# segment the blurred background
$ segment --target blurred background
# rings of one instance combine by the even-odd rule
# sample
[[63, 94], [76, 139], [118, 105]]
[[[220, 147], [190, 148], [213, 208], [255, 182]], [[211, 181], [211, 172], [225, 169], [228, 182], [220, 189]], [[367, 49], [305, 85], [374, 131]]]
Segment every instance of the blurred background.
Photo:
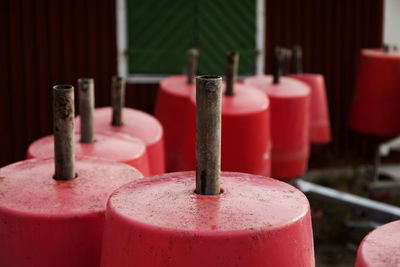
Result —
[[[2, 0], [0, 4], [0, 29], [1, 87], [0, 146], [0, 166], [24, 159], [28, 144], [40, 137], [52, 133], [51, 90], [52, 85], [62, 83], [75, 84], [78, 77], [93, 77], [96, 81], [96, 107], [110, 104], [110, 91], [111, 77], [118, 73], [116, 0], [79, 1], [75, 0], [35, 0]], [[304, 72], [320, 73], [325, 75], [333, 140], [324, 150], [323, 156], [329, 158], [324, 164], [336, 164], [370, 160], [377, 138], [355, 133], [348, 127], [348, 118], [353, 90], [358, 55], [361, 48], [381, 47], [384, 41], [399, 41], [399, 31], [389, 24], [384, 23], [388, 16], [393, 20], [400, 11], [398, 0], [325, 0], [269, 0], [264, 2], [264, 64], [266, 73], [271, 73], [272, 48], [278, 45], [288, 47], [298, 44], [303, 47]], [[185, 40], [185, 31], [190, 31], [185, 25], [184, 5], [194, 1], [179, 1], [175, 4], [168, 1], [127, 1], [137, 5], [138, 19], [144, 23], [152, 21], [162, 25], [169, 16], [183, 16], [165, 31], [161, 27], [143, 25], [148, 33], [140, 42], [152, 48], [157, 48], [154, 43], [162, 44], [171, 39], [167, 44], [171, 47], [182, 42], [185, 50], [192, 45], [204, 46]], [[126, 93], [126, 105], [153, 113], [158, 84], [145, 82], [147, 84], [129, 84]], [[248, 15], [255, 22], [256, 1], [234, 1], [232, 9], [236, 12], [234, 29], [241, 26]], [[228, 13], [223, 5], [231, 1], [221, 1], [221, 6], [206, 7], [217, 16]], [[156, 74], [163, 70], [154, 64], [139, 70], [151, 72], [152, 66]], [[186, 55], [182, 52], [176, 68], [182, 69]], [[184, 28], [177, 39], [171, 38], [172, 32]], [[149, 8], [159, 12], [151, 16], [145, 15]], [[213, 36], [214, 43], [219, 38], [226, 40], [226, 35]], [[134, 47], [127, 54], [141, 54]], [[245, 64], [245, 56], [241, 54], [241, 66]], [[243, 10], [254, 10], [246, 16]], [[319, 159], [309, 164], [322, 164]], [[138, 61], [143, 61], [148, 55], [144, 54]], [[225, 64], [225, 55], [221, 54], [221, 61]], [[199, 69], [203, 68], [200, 55]], [[385, 9], [385, 3], [394, 7]], [[165, 14], [170, 7], [172, 14]], [[242, 36], [243, 41], [249, 37]]]

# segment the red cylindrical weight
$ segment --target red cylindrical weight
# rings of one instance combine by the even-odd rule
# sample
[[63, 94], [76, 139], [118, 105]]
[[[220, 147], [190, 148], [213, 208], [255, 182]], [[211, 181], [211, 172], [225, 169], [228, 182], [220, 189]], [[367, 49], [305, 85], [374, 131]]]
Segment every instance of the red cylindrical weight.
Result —
[[350, 126], [356, 130], [361, 132], [379, 135], [398, 135], [400, 132], [400, 68], [400, 52], [387, 52], [377, 49], [363, 49], [360, 55], [350, 119]]
[[[91, 143], [83, 143], [79, 142], [80, 138], [80, 134], [75, 134], [75, 153], [79, 156], [86, 156], [106, 159], [128, 164], [138, 169], [144, 176], [150, 176], [149, 170], [148, 157], [145, 144], [139, 139], [123, 134], [118, 133], [96, 132], [95, 138], [95, 142]], [[27, 154], [27, 159], [36, 158], [45, 158], [54, 157], [54, 135], [49, 135], [34, 142], [29, 146]]]
[[[248, 85], [236, 84], [233, 96], [227, 96], [224, 94], [222, 98], [221, 141], [221, 169], [224, 171], [234, 171], [267, 176], [271, 176], [271, 162], [270, 151], [271, 147], [270, 136], [270, 111], [268, 98], [260, 91]], [[196, 166], [195, 150], [196, 132], [196, 96], [194, 91], [190, 98], [190, 102], [188, 110], [187, 126], [183, 136], [183, 143], [181, 149], [179, 164], [179, 170], [194, 170]], [[223, 84], [223, 91], [225, 91], [225, 84]]]
[[107, 200], [112, 192], [118, 187], [142, 176], [138, 171], [128, 165], [99, 159], [79, 157], [75, 163], [77, 178], [67, 181], [58, 181], [53, 179], [54, 171], [54, 159], [32, 159], [12, 164], [0, 169], [0, 193], [1, 197], [0, 208], [0, 266], [99, 266], [100, 262], [101, 245], [104, 225], [104, 216]]
[[[150, 175], [160, 174], [165, 172], [164, 140], [163, 133], [163, 129], [159, 121], [151, 115], [141, 111], [129, 108], [123, 108], [122, 115], [122, 126], [111, 126], [111, 119], [112, 111], [111, 107], [102, 107], [100, 108], [96, 108], [94, 114], [94, 126], [96, 131], [98, 130], [116, 132], [126, 134], [141, 139], [146, 145], [149, 162]], [[75, 122], [75, 127], [79, 130], [80, 120], [79, 116], [77, 116]]]
[[271, 111], [271, 129], [272, 151], [271, 155], [272, 159], [272, 177], [280, 179], [290, 179], [295, 178], [301, 175], [306, 171], [309, 152], [309, 131], [310, 109], [310, 90], [307, 85], [294, 79], [284, 77], [280, 78], [278, 85], [273, 83], [273, 76], [255, 76], [245, 79], [244, 83], [258, 88], [265, 92], [270, 101]]
[[355, 267], [396, 267], [400, 266], [400, 220], [389, 223], [377, 228], [366, 236], [361, 243], [358, 250], [356, 262]]
[[155, 115], [163, 125], [165, 132], [166, 163], [168, 171], [176, 171], [180, 168], [178, 166], [179, 156], [182, 140], [182, 134], [186, 127], [187, 117], [187, 113], [189, 105], [189, 97], [195, 89], [195, 84], [187, 84], [187, 75], [174, 75], [161, 80], [155, 109]]
[[305, 83], [309, 86], [310, 90], [310, 142], [318, 144], [331, 142], [330, 121], [329, 114], [324, 77], [320, 74], [314, 74], [302, 73], [300, 74], [290, 74], [288, 77], [296, 79], [301, 81]]
[[150, 266], [190, 266], [194, 267], [215, 266], [308, 266], [314, 266], [314, 258], [312, 230], [308, 200], [300, 191], [288, 184], [273, 179], [241, 173], [221, 172], [221, 193], [217, 195], [200, 195], [195, 193], [195, 172], [182, 172], [161, 175], [126, 185], [115, 191], [108, 202], [102, 256], [102, 266]]

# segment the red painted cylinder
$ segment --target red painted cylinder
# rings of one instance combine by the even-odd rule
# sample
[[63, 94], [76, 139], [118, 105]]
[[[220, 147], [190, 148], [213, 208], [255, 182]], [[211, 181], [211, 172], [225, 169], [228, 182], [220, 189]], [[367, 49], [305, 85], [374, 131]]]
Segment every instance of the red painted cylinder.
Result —
[[[222, 99], [221, 130], [221, 169], [224, 171], [234, 171], [267, 176], [271, 176], [271, 162], [270, 151], [271, 147], [270, 138], [270, 111], [268, 98], [260, 91], [248, 85], [236, 84], [233, 96], [229, 96], [223, 95]], [[179, 170], [194, 170], [196, 165], [196, 155], [195, 151], [196, 147], [196, 96], [194, 91], [190, 98], [190, 102], [188, 110], [187, 126], [183, 136], [183, 142], [180, 155], [179, 166]], [[223, 91], [225, 91], [225, 84], [223, 84]]]
[[[124, 163], [132, 166], [138, 169], [144, 176], [150, 176], [149, 169], [148, 158], [145, 144], [139, 139], [124, 134], [101, 132], [96, 132], [95, 137], [95, 143], [83, 143], [79, 142], [80, 138], [80, 134], [75, 134], [75, 151], [76, 155], [100, 158]], [[54, 157], [54, 135], [49, 135], [34, 142], [28, 147], [27, 156], [28, 159], [35, 158], [45, 158]]]
[[326, 90], [324, 78], [321, 74], [316, 74], [302, 73], [300, 74], [290, 74], [288, 77], [296, 79], [301, 81], [308, 85], [310, 89], [310, 142], [317, 144], [327, 143], [331, 141], [330, 121], [329, 116], [329, 112], [326, 94]]
[[175, 171], [179, 170], [178, 164], [180, 151], [182, 142], [182, 134], [186, 128], [187, 114], [190, 95], [194, 92], [195, 84], [187, 84], [187, 75], [174, 75], [161, 80], [155, 109], [155, 115], [163, 125], [165, 132], [166, 163], [168, 171]]
[[309, 152], [309, 131], [310, 109], [310, 88], [305, 84], [292, 78], [281, 77], [278, 84], [273, 84], [273, 76], [255, 76], [245, 79], [244, 83], [260, 89], [269, 97], [271, 112], [271, 135], [272, 147], [271, 156], [272, 160], [271, 165], [272, 172], [272, 177], [280, 179], [290, 179], [295, 178], [301, 175], [306, 171]]
[[184, 266], [198, 267], [211, 266], [291, 266], [314, 266], [314, 257], [312, 231], [308, 199], [298, 190], [288, 184], [269, 178], [241, 173], [221, 172], [221, 183], [222, 193], [218, 195], [200, 195], [195, 193], [195, 172], [180, 172], [161, 175], [126, 185], [114, 192], [108, 203], [101, 263], [103, 267], [114, 266], [173, 266], [177, 267]]
[[378, 135], [396, 135], [400, 134], [400, 63], [400, 53], [395, 51], [393, 52], [385, 52], [379, 49], [363, 49], [360, 54], [353, 99], [350, 120], [350, 126], [354, 129], [361, 132]]
[[[112, 126], [111, 121], [112, 111], [111, 107], [102, 107], [100, 108], [96, 108], [94, 112], [94, 124], [95, 130], [117, 132], [129, 135], [141, 139], [146, 145], [149, 162], [150, 175], [160, 174], [165, 172], [164, 140], [163, 129], [159, 121], [152, 116], [144, 112], [129, 108], [123, 108], [122, 117], [123, 126]], [[77, 115], [75, 122], [75, 129], [80, 129], [80, 119]]]
[[376, 229], [367, 235], [363, 240], [360, 245], [358, 250], [356, 262], [355, 267], [396, 267], [400, 266], [400, 220], [399, 220], [384, 225]]
[[118, 187], [142, 176], [138, 171], [128, 165], [99, 159], [79, 157], [75, 163], [77, 178], [69, 181], [58, 181], [53, 179], [54, 171], [54, 159], [31, 159], [9, 165], [0, 169], [0, 193], [1, 197], [0, 208], [0, 266], [56, 266], [60, 267], [81, 266], [99, 266], [100, 262], [101, 245], [104, 225], [104, 216], [107, 200], [112, 192]]

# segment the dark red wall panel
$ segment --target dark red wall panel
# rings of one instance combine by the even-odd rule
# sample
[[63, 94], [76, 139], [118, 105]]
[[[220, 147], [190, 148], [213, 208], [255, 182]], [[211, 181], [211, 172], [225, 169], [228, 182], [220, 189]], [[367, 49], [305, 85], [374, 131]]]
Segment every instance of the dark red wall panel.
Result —
[[[109, 105], [111, 77], [116, 73], [115, 8], [115, 0], [1, 0], [0, 5], [0, 94], [0, 166], [23, 159], [28, 145], [34, 140], [52, 132], [52, 86], [56, 84], [67, 83], [76, 85], [76, 80], [80, 77], [94, 77], [96, 85], [96, 106]], [[275, 44], [290, 47], [297, 43], [304, 47], [304, 67], [306, 71], [323, 73], [326, 77], [333, 130], [333, 140], [331, 151], [340, 156], [357, 150], [361, 155], [366, 148], [367, 140], [356, 135], [347, 127], [348, 112], [351, 99], [358, 50], [363, 47], [379, 47], [382, 41], [383, 0], [268, 0], [266, 4], [267, 19], [266, 24], [266, 69], [270, 73], [271, 51]], [[127, 89], [126, 105], [152, 112], [157, 91], [157, 85], [129, 85]]]
[[96, 102], [98, 106], [109, 104], [111, 78], [116, 72], [115, 13], [115, 1], [103, 0], [82, 1], [78, 0], [2, 0], [0, 4], [0, 19], [1, 91], [0, 102], [1, 110], [1, 124], [0, 143], [1, 149], [0, 166], [24, 158], [26, 149], [30, 142], [42, 136], [52, 132], [52, 86], [56, 84], [65, 83], [76, 85], [76, 80], [80, 77], [95, 77], [96, 89]]

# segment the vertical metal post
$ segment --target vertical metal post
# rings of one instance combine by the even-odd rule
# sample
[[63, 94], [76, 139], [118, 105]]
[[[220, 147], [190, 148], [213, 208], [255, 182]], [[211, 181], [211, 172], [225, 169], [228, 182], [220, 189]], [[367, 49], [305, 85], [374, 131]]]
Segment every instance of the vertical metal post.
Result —
[[284, 48], [283, 50], [283, 54], [282, 71], [282, 76], [287, 76], [289, 67], [289, 64], [292, 54], [291, 50]]
[[124, 105], [125, 97], [125, 81], [122, 77], [116, 76], [115, 75], [112, 79], [112, 125], [115, 126], [121, 126], [123, 122], [122, 121], [122, 113]]
[[79, 101], [79, 108], [81, 121], [80, 126], [80, 132], [81, 138], [80, 142], [85, 143], [93, 143], [95, 138], [94, 137], [94, 124], [93, 120], [94, 106], [94, 79], [86, 78], [78, 79]]
[[237, 80], [237, 76], [238, 64], [239, 54], [235, 52], [229, 52], [227, 56], [227, 61], [226, 80], [226, 88], [225, 95], [228, 96], [233, 96], [234, 94], [234, 86]]
[[295, 74], [299, 74], [303, 72], [302, 59], [302, 48], [299, 46], [294, 46], [293, 50], [294, 60], [294, 72]]
[[54, 139], [55, 170], [54, 180], [70, 180], [75, 178], [75, 157], [74, 122], [74, 87], [70, 85], [57, 85], [53, 87], [53, 117]]
[[196, 78], [196, 193], [204, 195], [215, 195], [220, 193], [220, 173], [221, 151], [221, 107], [222, 91], [221, 93], [222, 79], [220, 76], [202, 76]]
[[187, 80], [188, 84], [193, 84], [194, 76], [196, 75], [197, 71], [197, 61], [198, 55], [199, 53], [197, 49], [193, 48], [191, 49], [189, 49], [187, 53], [188, 61], [188, 78]]
[[273, 83], [275, 84], [279, 84], [279, 80], [281, 75], [282, 61], [283, 54], [282, 53], [282, 48], [278, 47], [276, 47], [275, 50], [275, 55], [273, 58]]

